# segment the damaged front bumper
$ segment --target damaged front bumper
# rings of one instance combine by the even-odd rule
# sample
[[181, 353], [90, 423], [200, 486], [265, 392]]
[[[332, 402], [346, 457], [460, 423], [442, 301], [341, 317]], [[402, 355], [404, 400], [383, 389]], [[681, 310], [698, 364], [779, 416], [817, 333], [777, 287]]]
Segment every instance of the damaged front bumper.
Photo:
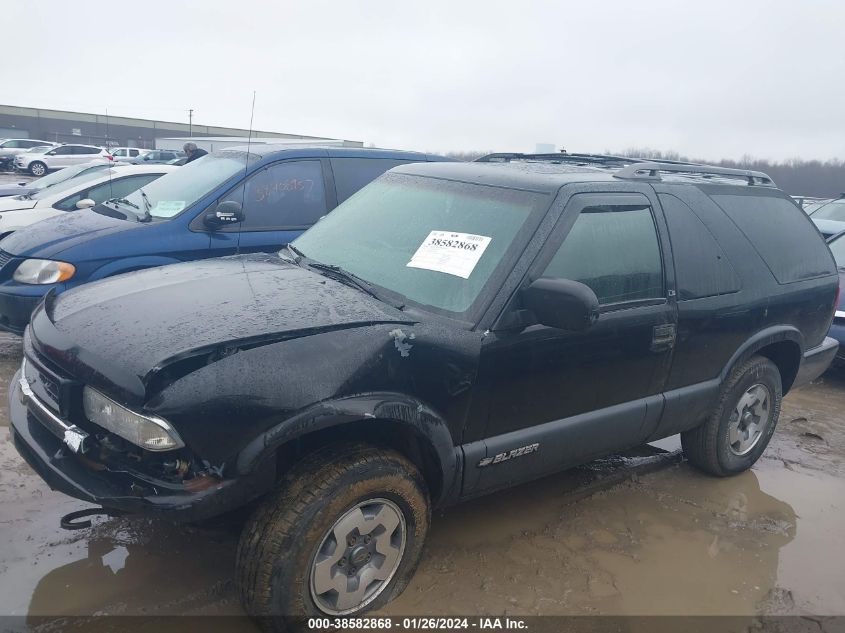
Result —
[[275, 482], [275, 464], [266, 463], [254, 472], [234, 478], [216, 479], [199, 486], [190, 480], [182, 484], [158, 482], [123, 471], [115, 471], [82, 455], [84, 443], [92, 439], [75, 426], [69, 425], [56, 415], [31, 392], [25, 393], [26, 386], [18, 371], [12, 380], [8, 397], [11, 437], [16, 448], [25, 460], [51, 488], [73, 497], [111, 509], [159, 517], [178, 522], [189, 522], [203, 520], [240, 507], [271, 489]]

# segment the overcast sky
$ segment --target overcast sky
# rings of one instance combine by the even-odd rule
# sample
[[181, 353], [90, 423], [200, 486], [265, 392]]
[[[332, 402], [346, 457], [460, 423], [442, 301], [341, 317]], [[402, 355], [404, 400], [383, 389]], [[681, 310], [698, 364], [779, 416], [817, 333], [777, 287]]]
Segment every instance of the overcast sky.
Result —
[[187, 108], [195, 109], [195, 123], [248, 128], [252, 90], [256, 90], [255, 129], [361, 140], [378, 146], [435, 151], [462, 150], [533, 151], [536, 143], [550, 143], [583, 153], [642, 147], [676, 151], [699, 158], [845, 158], [845, 50], [842, 33], [845, 5], [841, 0], [733, 1], [559, 2], [429, 0], [254, 2], [247, 0], [69, 2], [65, 0], [14, 1], [1, 3], [3, 62], [0, 66], [0, 103], [187, 122]]

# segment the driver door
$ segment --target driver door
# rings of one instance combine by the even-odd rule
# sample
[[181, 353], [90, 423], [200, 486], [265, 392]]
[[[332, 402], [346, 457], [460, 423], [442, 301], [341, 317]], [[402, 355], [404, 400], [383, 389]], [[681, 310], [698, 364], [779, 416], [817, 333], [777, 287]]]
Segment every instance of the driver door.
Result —
[[[523, 282], [523, 287], [538, 277], [568, 279], [590, 286], [599, 300], [601, 311], [598, 321], [585, 331], [570, 332], [536, 323], [527, 327], [493, 327], [482, 348], [479, 374], [490, 389], [484, 457], [467, 464], [466, 490], [482, 491], [513, 484], [583, 462], [600, 455], [634, 446], [645, 440], [659, 421], [675, 338], [676, 312], [672, 289], [673, 277], [663, 264], [671, 261], [666, 232], [656, 202], [641, 193], [609, 193], [605, 194], [577, 194], [571, 197], [559, 222]], [[518, 322], [507, 315], [525, 310], [518, 291], [498, 323]], [[497, 455], [510, 455], [512, 451], [526, 451], [512, 458], [495, 460]]]

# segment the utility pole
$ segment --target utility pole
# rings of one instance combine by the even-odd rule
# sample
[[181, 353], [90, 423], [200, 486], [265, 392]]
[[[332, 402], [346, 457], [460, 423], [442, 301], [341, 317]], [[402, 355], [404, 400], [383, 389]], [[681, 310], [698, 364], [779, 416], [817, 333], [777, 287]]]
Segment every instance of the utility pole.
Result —
[[192, 123], [193, 109], [188, 109], [189, 115], [189, 137], [192, 137]]

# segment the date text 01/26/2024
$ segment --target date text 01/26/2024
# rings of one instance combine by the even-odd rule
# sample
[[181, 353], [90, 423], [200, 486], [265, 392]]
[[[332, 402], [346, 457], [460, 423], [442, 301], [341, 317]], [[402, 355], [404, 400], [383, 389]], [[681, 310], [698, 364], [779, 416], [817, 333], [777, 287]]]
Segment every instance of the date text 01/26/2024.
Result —
[[526, 622], [520, 618], [481, 617], [473, 618], [415, 617], [393, 618], [389, 617], [373, 618], [312, 618], [308, 620], [308, 629], [316, 631], [327, 630], [388, 630], [394, 628], [400, 630], [446, 630], [450, 629], [509, 630], [524, 630], [528, 628]]

